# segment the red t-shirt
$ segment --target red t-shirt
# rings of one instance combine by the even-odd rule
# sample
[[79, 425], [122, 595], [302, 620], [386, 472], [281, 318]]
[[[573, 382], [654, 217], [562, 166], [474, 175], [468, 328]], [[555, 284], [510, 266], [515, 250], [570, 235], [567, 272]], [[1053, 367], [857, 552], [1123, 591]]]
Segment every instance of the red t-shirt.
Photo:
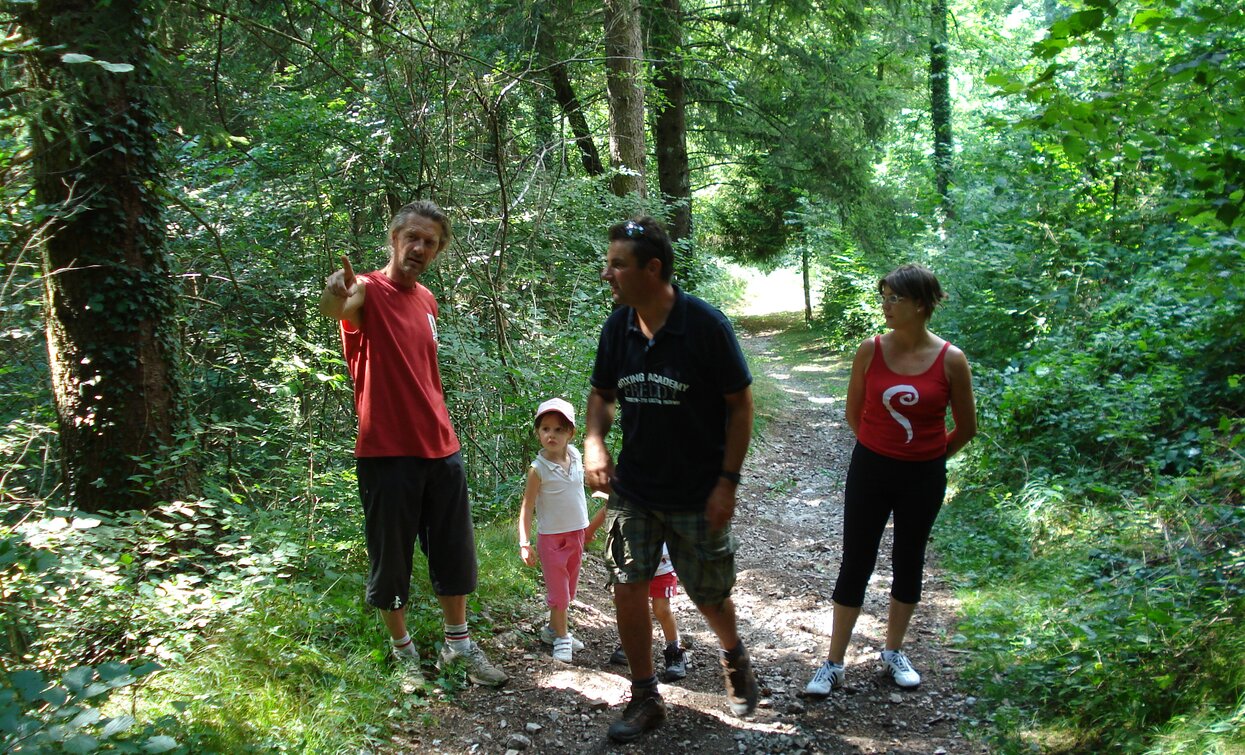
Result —
[[367, 280], [361, 327], [357, 330], [347, 321], [341, 321], [343, 351], [354, 386], [355, 406], [359, 422], [355, 457], [409, 456], [432, 459], [448, 457], [460, 449], [446, 405], [438, 366], [437, 303], [429, 289], [417, 283], [413, 288], [398, 287], [379, 270], [359, 276]]
[[950, 386], [945, 374], [944, 359], [949, 343], [944, 344], [932, 366], [919, 375], [903, 375], [891, 371], [884, 358], [880, 337], [875, 336], [873, 357], [865, 375], [865, 398], [857, 438], [862, 445], [879, 454], [899, 460], [922, 461], [935, 459], [946, 454], [946, 413], [950, 395]]

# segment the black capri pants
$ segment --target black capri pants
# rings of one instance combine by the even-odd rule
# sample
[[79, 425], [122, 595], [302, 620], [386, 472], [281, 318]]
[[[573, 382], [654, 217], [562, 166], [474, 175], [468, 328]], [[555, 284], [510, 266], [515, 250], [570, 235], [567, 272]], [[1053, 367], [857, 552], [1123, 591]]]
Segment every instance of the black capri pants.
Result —
[[385, 610], [403, 609], [409, 601], [414, 546], [416, 541], [427, 558], [429, 577], [434, 593], [439, 596], [467, 595], [477, 587], [478, 570], [464, 465], [460, 453], [441, 459], [428, 459], [413, 457], [363, 457], [356, 460], [357, 475], [364, 512], [364, 528], [370, 567], [366, 595], [368, 605]]
[[843, 557], [832, 597], [836, 603], [849, 607], [862, 607], [869, 578], [875, 569], [881, 538], [889, 518], [894, 514], [894, 530], [892, 560], [893, 577], [891, 596], [901, 603], [918, 603], [921, 596], [926, 545], [946, 492], [946, 456], [927, 461], [903, 461], [881, 455], [857, 443], [853, 451], [845, 488]]

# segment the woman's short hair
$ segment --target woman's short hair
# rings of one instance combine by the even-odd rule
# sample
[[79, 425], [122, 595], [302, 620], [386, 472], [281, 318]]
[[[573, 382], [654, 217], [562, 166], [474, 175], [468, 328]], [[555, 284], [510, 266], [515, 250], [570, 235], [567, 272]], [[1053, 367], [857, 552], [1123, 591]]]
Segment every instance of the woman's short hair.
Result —
[[910, 263], [899, 266], [878, 281], [879, 294], [885, 286], [898, 295], [915, 301], [923, 306], [926, 319], [930, 318], [938, 304], [947, 298], [947, 294], [941, 289], [939, 281], [932, 271], [919, 264]]
[[661, 262], [661, 276], [663, 281], [670, 281], [673, 274], [673, 249], [671, 241], [663, 226], [652, 216], [642, 216], [618, 223], [610, 227], [608, 241], [627, 240], [632, 242], [632, 251], [638, 265], [642, 267], [650, 260], [656, 258]]
[[452, 238], [452, 229], [448, 216], [433, 202], [429, 200], [416, 200], [405, 205], [396, 212], [391, 220], [388, 230], [390, 240], [395, 232], [401, 229], [415, 216], [424, 217], [440, 224], [442, 230], [438, 252], [443, 251]]

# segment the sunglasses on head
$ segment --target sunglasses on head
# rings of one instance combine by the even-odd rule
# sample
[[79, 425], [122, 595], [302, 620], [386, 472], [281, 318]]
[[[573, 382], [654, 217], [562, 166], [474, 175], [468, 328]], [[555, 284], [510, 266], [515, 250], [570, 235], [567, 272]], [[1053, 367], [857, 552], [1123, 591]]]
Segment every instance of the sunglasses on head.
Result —
[[645, 230], [643, 225], [629, 219], [623, 226], [623, 233], [627, 238], [634, 239], [644, 238]]

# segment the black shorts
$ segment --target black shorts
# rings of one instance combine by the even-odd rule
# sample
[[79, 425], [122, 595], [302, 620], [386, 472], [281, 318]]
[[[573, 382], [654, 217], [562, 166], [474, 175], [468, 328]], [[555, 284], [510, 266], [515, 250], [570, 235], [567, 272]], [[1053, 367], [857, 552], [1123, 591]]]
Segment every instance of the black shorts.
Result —
[[357, 476], [365, 520], [364, 527], [370, 567], [366, 596], [369, 605], [386, 610], [399, 610], [409, 602], [414, 545], [417, 540], [428, 562], [429, 576], [434, 593], [439, 596], [465, 595], [474, 591], [477, 584], [477, 567], [473, 527], [461, 454], [457, 453], [442, 459], [428, 459], [413, 457], [366, 457], [356, 459]]

